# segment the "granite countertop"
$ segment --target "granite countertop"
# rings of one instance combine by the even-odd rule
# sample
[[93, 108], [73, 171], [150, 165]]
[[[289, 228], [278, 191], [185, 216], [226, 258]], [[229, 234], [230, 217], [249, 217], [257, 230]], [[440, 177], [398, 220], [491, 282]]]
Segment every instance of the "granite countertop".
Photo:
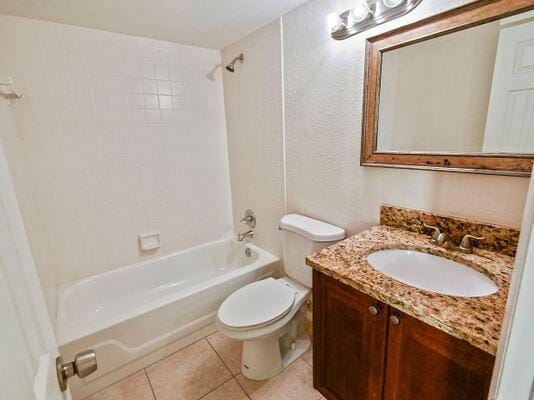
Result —
[[[483, 249], [474, 249], [473, 254], [466, 254], [441, 248], [430, 243], [429, 236], [389, 226], [380, 225], [344, 240], [307, 257], [306, 261], [309, 266], [381, 301], [407, 314], [417, 318], [441, 330], [466, 341], [495, 356], [503, 319], [514, 260], [512, 256]], [[483, 297], [461, 297], [444, 295], [416, 288], [391, 278], [375, 269], [367, 262], [366, 255], [381, 249], [409, 249], [436, 255], [463, 263], [485, 274], [500, 287], [495, 294]]]

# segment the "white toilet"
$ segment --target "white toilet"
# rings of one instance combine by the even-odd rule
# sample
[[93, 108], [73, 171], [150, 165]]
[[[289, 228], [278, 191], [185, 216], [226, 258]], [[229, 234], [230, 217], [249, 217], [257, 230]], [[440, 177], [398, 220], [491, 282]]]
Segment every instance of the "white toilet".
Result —
[[304, 329], [305, 303], [311, 291], [312, 283], [312, 271], [305, 263], [305, 257], [344, 238], [346, 233], [342, 228], [304, 216], [296, 214], [291, 214], [283, 217], [280, 222], [280, 228], [283, 232], [283, 247], [285, 270], [289, 276], [279, 279], [269, 278], [244, 286], [229, 296], [219, 308], [216, 323], [218, 330], [229, 338], [243, 341], [243, 351], [241, 363], [241, 371], [248, 379], [261, 380], [270, 378], [278, 374], [305, 352], [310, 345], [310, 340]]

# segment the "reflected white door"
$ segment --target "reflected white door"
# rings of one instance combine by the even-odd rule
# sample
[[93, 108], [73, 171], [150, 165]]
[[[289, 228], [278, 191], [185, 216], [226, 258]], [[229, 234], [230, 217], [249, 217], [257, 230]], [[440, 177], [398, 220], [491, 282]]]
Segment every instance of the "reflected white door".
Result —
[[71, 397], [68, 393], [62, 394], [57, 381], [55, 370], [55, 359], [59, 352], [32, 257], [2, 146], [0, 142], [0, 400], [58, 400]]
[[534, 27], [533, 14], [529, 13], [519, 17], [511, 17], [502, 21], [502, 27], [500, 32], [488, 111], [483, 149], [484, 152], [534, 153]]

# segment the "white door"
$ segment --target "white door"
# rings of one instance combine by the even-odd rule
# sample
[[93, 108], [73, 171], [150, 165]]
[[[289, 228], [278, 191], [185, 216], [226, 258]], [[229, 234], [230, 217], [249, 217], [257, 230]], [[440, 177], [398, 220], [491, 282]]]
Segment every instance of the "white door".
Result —
[[526, 13], [519, 16], [511, 17], [502, 21], [497, 50], [484, 139], [483, 152], [491, 152], [534, 153], [534, 22], [532, 13]]
[[55, 359], [59, 352], [47, 310], [22, 220], [3, 149], [0, 142], [0, 400], [52, 400], [69, 399], [71, 395], [60, 391], [55, 371]]

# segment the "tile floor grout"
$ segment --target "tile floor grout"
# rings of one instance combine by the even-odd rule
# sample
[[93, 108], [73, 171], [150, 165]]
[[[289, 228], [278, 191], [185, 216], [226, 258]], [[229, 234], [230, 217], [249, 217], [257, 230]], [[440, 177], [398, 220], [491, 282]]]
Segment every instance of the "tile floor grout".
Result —
[[303, 356], [307, 354], [306, 353], [302, 354], [304, 355], [300, 355], [302, 356], [298, 358], [302, 359], [305, 362], [311, 367], [313, 368], [313, 362], [314, 361], [310, 362]]
[[219, 354], [214, 347], [207, 338], [209, 338], [207, 337], [205, 338], [204, 338], [208, 344], [212, 349], [215, 353], [219, 359], [223, 364], [229, 372], [232, 377], [234, 377], [234, 375], [232, 371], [230, 369], [226, 364], [223, 359]]
[[[207, 338], [212, 335], [210, 335], [205, 337], [205, 339], [223, 364], [228, 370], [232, 376], [231, 380], [232, 379], [236, 379], [235, 380], [238, 385], [243, 391], [249, 400], [250, 399], [251, 399], [250, 395], [248, 393], [245, 389], [236, 378], [240, 373], [239, 373], [235, 375], [233, 373], [228, 366], [224, 361], [221, 355], [219, 355], [219, 354], [215, 348]], [[199, 400], [203, 399], [201, 398], [202, 399], [197, 399]], [[218, 388], [214, 389], [215, 390]]]
[[[181, 351], [195, 344], [207, 339], [207, 336], [206, 336], [195, 341], [180, 349], [173, 352], [174, 353], [169, 354], [162, 358], [151, 363], [143, 368], [142, 367], [143, 370], [147, 370], [156, 364]], [[138, 372], [142, 370], [140, 369], [140, 370], [136, 372]], [[147, 372], [147, 377], [148, 375], [148, 370]]]
[[201, 400], [208, 396], [208, 395], [212, 393], [218, 389], [222, 386], [234, 379], [233, 375], [232, 377], [222, 383], [207, 393], [201, 396], [200, 398], [196, 399], [197, 400]]
[[[225, 351], [221, 354], [216, 350], [215, 345], [210, 342], [209, 337], [216, 334], [216, 332], [212, 334], [200, 339], [181, 349], [135, 372], [122, 380], [125, 380], [143, 371], [148, 385], [147, 390], [149, 389], [151, 394], [151, 398], [155, 400], [159, 400], [154, 387], [153, 383], [150, 378], [148, 369], [179, 352], [189, 347], [202, 342], [205, 341], [209, 347], [215, 354], [224, 367], [230, 374], [229, 378], [198, 398], [190, 400], [201, 400], [206, 398], [211, 394], [222, 389], [220, 388], [227, 384], [234, 385], [236, 383], [242, 394], [238, 395], [249, 400], [252, 400], [253, 393], [256, 397], [254, 386], [248, 389], [252, 389], [252, 394], [246, 389], [246, 379], [241, 372], [234, 374], [229, 365], [227, 365], [223, 356]], [[303, 365], [305, 365], [309, 368], [313, 369], [312, 360], [308, 360], [305, 354], [309, 352], [309, 350], [298, 359], [304, 361]], [[245, 380], [242, 384], [239, 379], [239, 375]], [[291, 370], [295, 366], [293, 365], [286, 369], [287, 371]], [[115, 384], [115, 383], [101, 390], [102, 391], [109, 388]], [[231, 362], [231, 359], [226, 360]]]
[[147, 379], [148, 382], [153, 395], [154, 400], [157, 400], [157, 397], [151, 381], [147, 371], [145, 367], [143, 370]]
[[88, 396], [81, 399], [81, 400], [85, 400], [89, 399], [93, 396], [110, 388], [118, 383], [128, 379], [132, 377], [142, 371], [144, 371], [144, 369], [142, 368], [132, 373], [116, 382], [114, 382], [100, 389], [96, 392], [91, 394]]
[[238, 373], [234, 378], [236, 381], [238, 385], [243, 391], [248, 398], [248, 399], [252, 400], [252, 398], [246, 390], [242, 385], [236, 377], [242, 373]]

